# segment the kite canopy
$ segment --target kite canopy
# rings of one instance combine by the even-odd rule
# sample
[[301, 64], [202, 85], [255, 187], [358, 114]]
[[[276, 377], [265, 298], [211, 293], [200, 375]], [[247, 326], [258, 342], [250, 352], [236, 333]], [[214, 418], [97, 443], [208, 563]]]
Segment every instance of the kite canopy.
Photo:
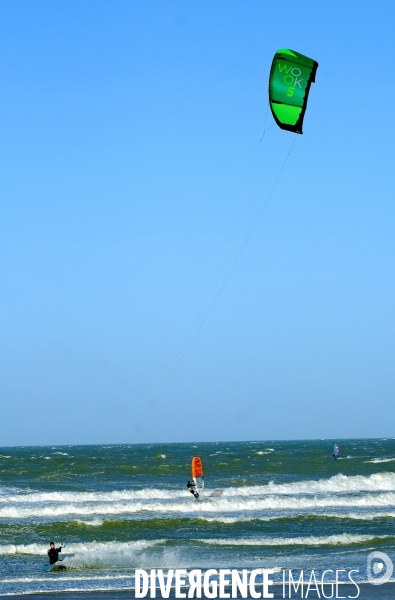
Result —
[[194, 456], [193, 458], [192, 456], [192, 477], [198, 489], [202, 489], [204, 486], [203, 475], [203, 471], [201, 459], [198, 457]]
[[269, 100], [272, 113], [277, 124], [280, 128], [300, 134], [302, 134], [302, 127], [311, 83], [315, 81], [315, 76], [318, 65], [317, 62], [303, 55], [288, 49], [280, 49], [274, 56], [271, 68], [269, 84]]

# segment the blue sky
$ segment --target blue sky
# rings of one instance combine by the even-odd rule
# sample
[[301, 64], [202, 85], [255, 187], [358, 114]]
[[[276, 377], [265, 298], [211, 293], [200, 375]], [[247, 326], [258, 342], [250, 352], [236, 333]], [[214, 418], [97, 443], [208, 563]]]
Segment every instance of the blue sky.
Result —
[[[394, 296], [394, 66], [394, 3], [221, 1], [200, 3], [129, 1], [17, 1], [0, 3], [1, 53], [0, 187], [1, 343], [0, 347], [1, 445], [163, 441], [365, 437], [392, 436], [395, 415]], [[268, 74], [274, 52], [285, 46], [316, 59], [320, 65], [311, 91], [303, 135], [298, 138], [270, 198], [269, 194], [295, 136], [272, 127], [260, 142], [266, 115]], [[133, 439], [134, 429], [157, 398], [156, 404]]]

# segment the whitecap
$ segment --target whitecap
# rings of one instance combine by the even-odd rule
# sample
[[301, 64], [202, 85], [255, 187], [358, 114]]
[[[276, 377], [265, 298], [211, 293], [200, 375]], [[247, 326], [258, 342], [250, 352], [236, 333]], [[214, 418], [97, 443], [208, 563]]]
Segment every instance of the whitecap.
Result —
[[234, 546], [292, 546], [296, 545], [305, 546], [311, 546], [332, 545], [330, 546], [357, 544], [365, 543], [377, 539], [386, 539], [392, 536], [355, 535], [344, 533], [330, 536], [316, 536], [288, 538], [268, 538], [270, 537], [254, 538], [222, 539], [195, 539], [196, 542], [213, 545]]

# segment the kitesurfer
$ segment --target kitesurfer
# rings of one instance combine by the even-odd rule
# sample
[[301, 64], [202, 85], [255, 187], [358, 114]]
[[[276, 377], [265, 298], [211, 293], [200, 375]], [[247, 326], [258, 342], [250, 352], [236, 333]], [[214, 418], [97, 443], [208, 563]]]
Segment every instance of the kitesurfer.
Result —
[[[62, 545], [55, 549], [55, 545], [53, 541], [51, 541], [50, 544], [50, 548], [47, 552], [49, 558], [49, 562], [51, 566], [58, 562], [62, 560], [60, 559], [59, 558], [59, 553], [61, 552], [63, 545]], [[62, 565], [59, 565], [59, 569], [65, 569], [66, 567]]]

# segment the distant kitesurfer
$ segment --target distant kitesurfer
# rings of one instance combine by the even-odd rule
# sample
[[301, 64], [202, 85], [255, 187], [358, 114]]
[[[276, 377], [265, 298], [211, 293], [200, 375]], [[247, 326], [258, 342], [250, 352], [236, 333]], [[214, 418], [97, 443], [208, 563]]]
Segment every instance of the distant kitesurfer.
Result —
[[[51, 565], [53, 565], [60, 561], [62, 560], [60, 559], [59, 558], [59, 554], [64, 546], [64, 545], [59, 546], [58, 548], [55, 548], [55, 546], [54, 541], [50, 542], [50, 548], [47, 552], [49, 559], [50, 566]], [[62, 565], [59, 565], [59, 569], [66, 569], [66, 567]]]

